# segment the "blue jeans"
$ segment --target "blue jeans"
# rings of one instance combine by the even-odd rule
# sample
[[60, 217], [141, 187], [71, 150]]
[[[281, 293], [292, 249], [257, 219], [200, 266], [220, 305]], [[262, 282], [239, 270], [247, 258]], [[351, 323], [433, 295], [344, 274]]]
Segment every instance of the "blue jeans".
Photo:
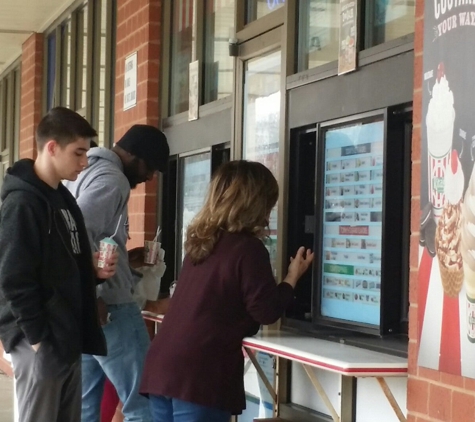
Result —
[[156, 396], [150, 395], [150, 399], [153, 417], [153, 422], [230, 422], [231, 412], [225, 411], [188, 402], [177, 399], [164, 396]]
[[151, 410], [149, 400], [138, 393], [145, 358], [150, 342], [147, 330], [139, 309], [135, 303], [129, 303], [118, 305], [108, 305], [108, 311], [110, 315], [110, 322], [102, 327], [106, 339], [108, 352], [107, 356], [82, 355], [82, 422], [100, 422], [100, 408], [103, 392], [104, 382], [106, 376], [113, 384], [123, 405], [122, 411], [126, 422], [152, 422]]

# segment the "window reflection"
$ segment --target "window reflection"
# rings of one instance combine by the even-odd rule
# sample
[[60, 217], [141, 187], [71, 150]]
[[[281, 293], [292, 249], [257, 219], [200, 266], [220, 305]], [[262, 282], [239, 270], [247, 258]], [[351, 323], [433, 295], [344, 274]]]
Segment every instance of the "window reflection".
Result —
[[415, 0], [366, 0], [365, 8], [366, 6], [365, 26], [366, 24], [365, 48], [381, 44], [414, 32], [415, 22]]
[[246, 0], [246, 23], [249, 23], [262, 17], [284, 6], [285, 4], [285, 0]]
[[338, 59], [339, 33], [340, 14], [339, 13], [339, 0], [310, 0], [300, 2], [299, 19], [300, 24], [299, 31], [299, 71], [310, 69]]
[[211, 169], [211, 154], [208, 152], [200, 154], [194, 155], [182, 159], [181, 182], [181, 196], [180, 200], [181, 206], [179, 211], [180, 217], [180, 232], [178, 250], [178, 266], [180, 267], [185, 255], [184, 246], [187, 228], [189, 224], [203, 206], [208, 187], [210, 181]]
[[[248, 160], [261, 162], [271, 170], [276, 178], [278, 178], [280, 107], [281, 95], [280, 89], [281, 71], [281, 51], [276, 52], [246, 61], [244, 95], [244, 144], [243, 157]], [[272, 264], [275, 269], [277, 246], [277, 205], [271, 212], [269, 227], [270, 235], [266, 242], [270, 255]]]
[[174, 0], [172, 8], [173, 18], [171, 40], [171, 71], [170, 104], [170, 115], [177, 114], [188, 110], [189, 86], [189, 64], [192, 60], [193, 14], [193, 0]]
[[232, 94], [233, 80], [233, 58], [229, 56], [228, 42], [231, 35], [230, 32], [234, 26], [234, 0], [224, 2], [220, 0], [206, 0], [205, 19], [205, 52], [204, 97], [205, 104], [223, 98]]

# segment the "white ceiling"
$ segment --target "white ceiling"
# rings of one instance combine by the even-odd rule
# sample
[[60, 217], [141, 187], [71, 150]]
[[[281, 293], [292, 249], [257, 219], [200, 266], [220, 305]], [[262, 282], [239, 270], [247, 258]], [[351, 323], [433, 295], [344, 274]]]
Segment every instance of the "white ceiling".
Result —
[[74, 0], [0, 0], [0, 73], [21, 55], [22, 45], [33, 32], [42, 32], [48, 28], [52, 23]]

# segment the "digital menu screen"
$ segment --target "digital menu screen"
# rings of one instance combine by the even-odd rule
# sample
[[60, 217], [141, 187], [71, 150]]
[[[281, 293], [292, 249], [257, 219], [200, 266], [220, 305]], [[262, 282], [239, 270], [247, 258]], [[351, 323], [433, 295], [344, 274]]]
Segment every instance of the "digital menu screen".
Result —
[[381, 256], [384, 152], [384, 120], [374, 122], [335, 128], [324, 132], [325, 151], [324, 164], [323, 236], [321, 315], [348, 321], [376, 325], [380, 325]]

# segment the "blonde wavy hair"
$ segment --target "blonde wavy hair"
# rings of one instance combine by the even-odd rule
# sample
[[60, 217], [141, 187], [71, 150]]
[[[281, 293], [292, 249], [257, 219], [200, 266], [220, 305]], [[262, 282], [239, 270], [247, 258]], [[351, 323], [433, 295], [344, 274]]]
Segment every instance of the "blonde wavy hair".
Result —
[[188, 226], [185, 247], [186, 252], [194, 264], [200, 263], [210, 255], [223, 232], [237, 233], [244, 232], [260, 238], [266, 237], [270, 213], [277, 201], [279, 192], [277, 181], [269, 169], [260, 163], [241, 160], [235, 160], [227, 163], [218, 168], [212, 178], [204, 206]]

